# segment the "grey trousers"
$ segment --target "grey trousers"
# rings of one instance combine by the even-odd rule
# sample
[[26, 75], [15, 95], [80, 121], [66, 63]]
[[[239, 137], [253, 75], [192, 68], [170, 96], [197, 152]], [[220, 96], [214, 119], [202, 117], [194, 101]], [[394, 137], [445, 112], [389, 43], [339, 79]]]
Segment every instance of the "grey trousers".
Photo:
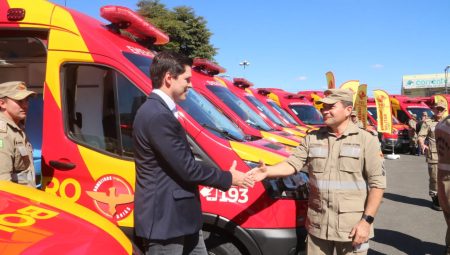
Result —
[[166, 240], [148, 240], [144, 242], [144, 249], [145, 255], [207, 255], [207, 250], [203, 238], [203, 234], [200, 229], [199, 233], [179, 237]]

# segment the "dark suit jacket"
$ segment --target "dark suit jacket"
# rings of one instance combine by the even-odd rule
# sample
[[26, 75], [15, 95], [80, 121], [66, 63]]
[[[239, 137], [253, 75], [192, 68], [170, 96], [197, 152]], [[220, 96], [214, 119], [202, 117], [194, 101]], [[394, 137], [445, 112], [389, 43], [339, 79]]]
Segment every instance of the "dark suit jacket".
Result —
[[160, 96], [152, 93], [137, 112], [133, 126], [136, 170], [136, 184], [134, 218], [135, 232], [138, 237], [155, 240], [164, 240], [198, 232], [202, 226], [202, 217], [200, 200], [198, 188], [198, 184], [214, 187], [226, 191], [231, 185], [232, 177], [230, 172], [202, 165], [195, 161], [193, 154], [188, 143], [184, 129]]

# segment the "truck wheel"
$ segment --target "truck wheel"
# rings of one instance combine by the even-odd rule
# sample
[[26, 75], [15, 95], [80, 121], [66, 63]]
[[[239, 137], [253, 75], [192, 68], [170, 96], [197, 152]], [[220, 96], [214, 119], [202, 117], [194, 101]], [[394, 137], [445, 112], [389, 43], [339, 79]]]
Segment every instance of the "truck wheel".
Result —
[[221, 234], [206, 232], [208, 231], [203, 230], [203, 234], [205, 242], [206, 247], [209, 255], [241, 255], [245, 254], [241, 252], [238, 248], [230, 239], [225, 236], [219, 235]]

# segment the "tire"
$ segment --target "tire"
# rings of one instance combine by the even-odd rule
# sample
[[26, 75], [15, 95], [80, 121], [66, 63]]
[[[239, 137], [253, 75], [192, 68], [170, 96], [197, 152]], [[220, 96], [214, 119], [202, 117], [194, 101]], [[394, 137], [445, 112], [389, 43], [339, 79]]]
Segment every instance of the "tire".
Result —
[[203, 234], [205, 242], [206, 247], [209, 255], [241, 255], [246, 254], [241, 252], [237, 246], [232, 242], [233, 241], [225, 236], [224, 236], [217, 233], [211, 233], [207, 231], [203, 230]]

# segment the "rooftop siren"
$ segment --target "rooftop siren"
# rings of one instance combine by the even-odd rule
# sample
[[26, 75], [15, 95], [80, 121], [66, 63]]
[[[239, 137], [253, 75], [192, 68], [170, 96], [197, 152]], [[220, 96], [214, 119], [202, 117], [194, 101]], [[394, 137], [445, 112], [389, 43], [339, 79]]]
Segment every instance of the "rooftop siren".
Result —
[[226, 71], [226, 69], [212, 62], [207, 59], [203, 58], [194, 58], [193, 63], [193, 67], [194, 69], [205, 73], [212, 76], [216, 75], [220, 73], [225, 73]]
[[303, 95], [301, 95], [290, 93], [286, 95], [285, 94], [285, 98], [292, 99], [299, 99], [306, 100], [305, 96]]
[[271, 93], [269, 90], [262, 88], [258, 89], [257, 90], [258, 94], [260, 94], [264, 96], [266, 96]]
[[114, 31], [119, 31], [117, 30], [122, 29], [130, 33], [142, 41], [153, 44], [157, 45], [161, 45], [165, 44], [169, 42], [169, 37], [163, 32], [149, 23], [141, 16], [127, 7], [119, 6], [108, 5], [100, 8], [100, 15], [105, 19], [111, 22], [111, 24], [107, 26]]
[[246, 89], [244, 88], [252, 87], [254, 84], [247, 80], [248, 79], [242, 78], [234, 78], [233, 80], [233, 84], [238, 87], [242, 88]]

